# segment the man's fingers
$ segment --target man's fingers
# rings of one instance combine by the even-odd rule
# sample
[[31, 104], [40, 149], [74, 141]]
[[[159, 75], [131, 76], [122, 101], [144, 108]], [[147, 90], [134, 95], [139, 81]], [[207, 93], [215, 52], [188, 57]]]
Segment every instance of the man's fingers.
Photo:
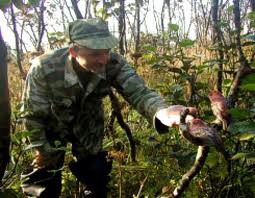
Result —
[[185, 123], [191, 122], [194, 118], [195, 117], [191, 115], [187, 115], [185, 119]]
[[157, 112], [156, 116], [161, 122], [163, 124], [170, 127], [174, 127], [179, 126], [180, 122], [181, 113], [186, 109], [188, 108], [189, 109], [189, 113], [186, 117], [185, 121], [186, 123], [191, 121], [192, 120], [196, 117], [197, 117], [197, 109], [193, 107], [187, 107], [180, 105], [174, 105], [167, 108], [161, 110]]

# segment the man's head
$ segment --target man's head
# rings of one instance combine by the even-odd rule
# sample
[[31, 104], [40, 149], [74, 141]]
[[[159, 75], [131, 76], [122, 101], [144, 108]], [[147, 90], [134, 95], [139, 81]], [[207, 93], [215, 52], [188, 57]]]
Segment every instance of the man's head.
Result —
[[97, 18], [91, 19], [86, 19], [88, 20], [80, 19], [70, 23], [68, 29], [67, 33], [67, 37], [70, 43], [72, 43], [70, 47], [70, 53], [75, 60], [84, 68], [90, 71], [97, 73], [101, 73], [105, 70], [104, 66], [105, 66], [109, 59], [109, 53], [111, 48], [115, 47], [118, 43], [118, 39], [113, 36], [109, 31], [108, 26], [106, 22], [102, 20]]

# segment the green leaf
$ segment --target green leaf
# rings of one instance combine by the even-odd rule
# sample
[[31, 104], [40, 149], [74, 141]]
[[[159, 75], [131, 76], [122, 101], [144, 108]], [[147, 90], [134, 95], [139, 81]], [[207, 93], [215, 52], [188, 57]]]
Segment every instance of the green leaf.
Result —
[[232, 158], [232, 160], [238, 160], [243, 158], [247, 159], [251, 159], [255, 158], [255, 152], [246, 153], [242, 152], [235, 154]]
[[241, 86], [240, 88], [244, 90], [251, 91], [255, 91], [255, 83], [250, 84], [252, 83], [248, 84], [246, 84]]
[[36, 144], [31, 144], [25, 147], [23, 150], [24, 151], [30, 150], [38, 147], [43, 146], [43, 142], [39, 142]]
[[230, 125], [229, 130], [230, 131], [235, 134], [238, 133], [247, 133], [247, 132], [251, 133], [255, 133], [255, 122], [251, 121], [243, 121], [241, 122], [237, 122]]
[[38, 7], [40, 2], [40, 0], [28, 0], [29, 4], [33, 6]]
[[255, 74], [250, 74], [246, 76], [244, 77], [246, 78], [242, 79], [242, 84], [244, 84], [255, 83]]
[[0, 0], [0, 8], [2, 11], [6, 11], [4, 10], [10, 5], [11, 1], [12, 0]]
[[253, 175], [247, 175], [247, 177], [244, 177], [243, 180], [245, 188], [249, 188], [249, 189], [254, 196], [255, 194], [255, 187], [254, 189], [255, 183], [255, 176]]
[[155, 54], [151, 53], [146, 53], [148, 54], [143, 54], [142, 57], [147, 63], [151, 65], [156, 63], [157, 61], [157, 56], [156, 58]]
[[165, 67], [157, 63], [156, 63], [152, 65], [152, 69], [153, 69], [157, 70], [163, 68], [161, 67]]
[[248, 118], [250, 114], [248, 110], [236, 108], [231, 108], [229, 111], [232, 117], [233, 118], [238, 120], [242, 120], [247, 118], [247, 116]]
[[217, 26], [220, 28], [228, 27], [229, 22], [225, 20], [220, 20], [222, 21], [217, 22]]
[[206, 69], [208, 69], [208, 65], [204, 64], [200, 64], [202, 65], [196, 65], [197, 70], [198, 74], [204, 73], [202, 72]]
[[171, 91], [174, 92], [178, 92], [183, 90], [183, 87], [180, 85], [172, 85], [170, 88]]
[[220, 63], [218, 59], [209, 59], [211, 60], [204, 61], [204, 65], [205, 63], [208, 67], [211, 66], [216, 65]]
[[191, 162], [192, 164], [195, 159], [195, 155], [196, 156], [194, 151], [190, 150], [192, 151], [180, 152], [182, 151], [178, 152], [170, 152], [170, 154], [171, 156], [176, 158], [180, 167], [187, 167], [191, 166]]
[[240, 134], [239, 139], [241, 141], [247, 141], [254, 138], [255, 137], [255, 133], [242, 133], [244, 134]]
[[248, 18], [252, 20], [255, 20], [255, 11], [250, 12], [248, 14]]
[[234, 9], [234, 5], [232, 5], [228, 7], [227, 10], [229, 13], [232, 13]]
[[11, 0], [1, 0], [0, 2], [0, 6], [5, 6], [11, 3]]
[[180, 47], [185, 47], [192, 46], [193, 45], [195, 41], [194, 41], [190, 39], [184, 39], [180, 41], [179, 44]]
[[233, 82], [229, 79], [224, 79], [223, 83], [224, 87], [230, 87], [232, 83]]
[[156, 48], [153, 46], [149, 44], [146, 44], [142, 46], [143, 49], [147, 51], [153, 52], [156, 51]]
[[19, 9], [23, 9], [25, 5], [26, 4], [22, 1], [24, 0], [12, 0], [12, 2], [15, 6], [15, 7]]
[[208, 167], [213, 168], [218, 164], [218, 161], [219, 157], [217, 153], [215, 152], [210, 152], [208, 155], [207, 159], [206, 157], [206, 162], [205, 163]]
[[242, 38], [249, 40], [251, 40], [255, 41], [255, 34], [245, 34], [247, 35], [243, 35]]
[[169, 24], [169, 28], [171, 32], [172, 31], [177, 32], [179, 29], [179, 25], [175, 24]]
[[33, 130], [29, 131], [22, 131], [15, 133], [15, 138], [18, 140], [23, 140], [21, 139], [26, 138], [32, 135], [36, 132], [38, 131], [36, 130]]
[[3, 189], [0, 193], [0, 197], [7, 198], [17, 198], [17, 192], [13, 191], [15, 190], [9, 189], [5, 189], [7, 190]]

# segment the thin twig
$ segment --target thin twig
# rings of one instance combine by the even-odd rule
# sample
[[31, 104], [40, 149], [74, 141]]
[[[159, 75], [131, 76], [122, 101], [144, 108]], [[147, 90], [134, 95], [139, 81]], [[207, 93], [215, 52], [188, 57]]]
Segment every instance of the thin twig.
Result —
[[145, 183], [148, 177], [147, 175], [144, 180], [141, 182], [139, 190], [136, 196], [135, 197], [135, 198], [139, 198]]
[[128, 138], [130, 144], [131, 154], [131, 158], [134, 163], [136, 160], [136, 149], [134, 140], [132, 136], [131, 130], [127, 124], [125, 122], [121, 114], [121, 110], [117, 97], [113, 94], [112, 89], [109, 94], [112, 103], [112, 107], [119, 123], [122, 129], [125, 131]]

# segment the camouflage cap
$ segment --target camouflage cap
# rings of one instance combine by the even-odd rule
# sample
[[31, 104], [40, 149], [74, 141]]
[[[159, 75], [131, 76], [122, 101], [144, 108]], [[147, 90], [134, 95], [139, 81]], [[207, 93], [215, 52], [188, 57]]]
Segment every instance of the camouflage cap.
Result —
[[89, 19], [79, 19], [74, 21], [70, 23], [69, 24], [67, 31], [67, 37], [69, 41], [91, 49], [109, 49], [115, 47], [118, 43], [118, 39], [110, 33], [107, 22], [103, 21], [102, 19], [96, 18], [93, 18]]

